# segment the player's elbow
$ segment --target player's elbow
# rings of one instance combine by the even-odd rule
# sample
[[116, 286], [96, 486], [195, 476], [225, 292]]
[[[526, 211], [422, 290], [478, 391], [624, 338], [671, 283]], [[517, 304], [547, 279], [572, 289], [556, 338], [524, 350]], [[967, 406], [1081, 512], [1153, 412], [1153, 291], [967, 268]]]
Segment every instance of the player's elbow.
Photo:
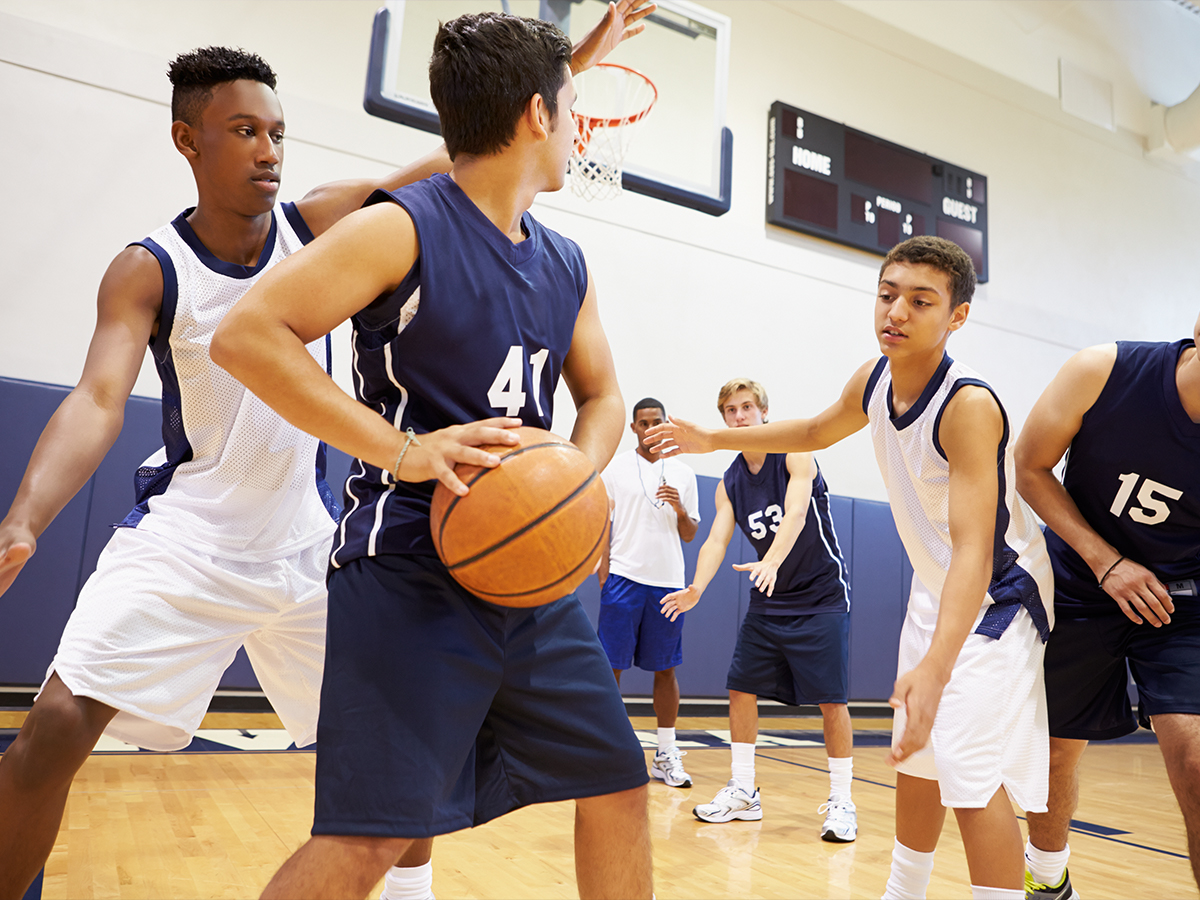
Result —
[[239, 309], [235, 306], [219, 324], [210, 343], [209, 353], [212, 361], [241, 381], [252, 355], [252, 349], [256, 343], [253, 328], [245, 321], [246, 317], [239, 314]]

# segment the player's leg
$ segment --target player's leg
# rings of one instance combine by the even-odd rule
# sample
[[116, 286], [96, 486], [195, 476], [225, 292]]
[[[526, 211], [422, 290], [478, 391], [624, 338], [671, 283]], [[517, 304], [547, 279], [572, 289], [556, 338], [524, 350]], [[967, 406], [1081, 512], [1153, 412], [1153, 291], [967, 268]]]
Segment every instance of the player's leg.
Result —
[[406, 839], [358, 836], [314, 835], [277, 871], [261, 895], [266, 900], [292, 900], [299, 897], [344, 897], [365, 898], [372, 887], [407, 849], [411, 842]]
[[652, 864], [648, 823], [648, 794], [646, 786], [620, 792], [576, 800], [575, 835], [575, 861], [578, 893], [581, 898], [649, 898], [652, 893]]
[[21, 897], [45, 863], [57, 837], [71, 782], [117, 710], [89, 698], [74, 696], [55, 673], [49, 679], [33, 705], [18, 735], [0, 760], [0, 825], [0, 898]]
[[889, 876], [883, 895], [884, 900], [920, 900], [925, 897], [933, 866], [933, 857], [945, 820], [945, 808], [942, 804], [938, 781], [897, 772], [895, 817], [896, 833]]
[[682, 663], [682, 637], [685, 615], [680, 615], [674, 622], [662, 615], [661, 601], [672, 589], [646, 585], [637, 585], [637, 593], [641, 596], [642, 606], [634, 664], [644, 670], [654, 671], [653, 694], [653, 707], [656, 715], [658, 746], [652, 761], [651, 775], [670, 787], [691, 788], [692, 780], [684, 768], [682, 758], [686, 754], [676, 746], [675, 724], [678, 716], [680, 691], [674, 668]]
[[963, 842], [973, 888], [997, 888], [1013, 892], [1013, 898], [1024, 896], [1024, 865], [1020, 827], [1006, 792], [1001, 786], [985, 808], [958, 808], [954, 810]]
[[[653, 707], [659, 729], [675, 729], [680, 703], [680, 691], [675, 672], [675, 666], [654, 672], [653, 693]], [[672, 734], [671, 746], [674, 743]]]
[[1194, 877], [1200, 887], [1200, 715], [1162, 714], [1151, 718], [1164, 759], [1170, 782], [1182, 812], [1187, 833], [1189, 854]]
[[1068, 843], [1071, 820], [1078, 805], [1079, 795], [1078, 764], [1087, 746], [1087, 741], [1051, 737], [1047, 806], [1046, 813], [1026, 812], [1028, 843], [1025, 849], [1026, 865], [1030, 872], [1032, 883], [1055, 887], [1063, 883], [1069, 855]]
[[384, 888], [378, 900], [434, 900], [433, 887], [433, 871], [431, 859], [433, 839], [414, 840], [386, 874], [384, 880]]

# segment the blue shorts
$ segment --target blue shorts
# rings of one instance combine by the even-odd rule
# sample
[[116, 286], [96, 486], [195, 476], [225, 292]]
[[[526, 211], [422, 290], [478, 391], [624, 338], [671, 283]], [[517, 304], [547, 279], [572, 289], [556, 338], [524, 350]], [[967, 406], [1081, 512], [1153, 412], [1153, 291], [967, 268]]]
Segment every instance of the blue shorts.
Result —
[[646, 585], [611, 573], [601, 587], [601, 603], [597, 628], [600, 641], [614, 670], [626, 670], [633, 664], [644, 670], [658, 672], [676, 667], [682, 663], [682, 633], [685, 614], [681, 614], [673, 622], [663, 615], [660, 604], [661, 598], [679, 589]]
[[848, 699], [849, 661], [849, 612], [789, 616], [748, 613], [741, 627], [727, 679], [727, 689], [770, 699], [789, 705], [836, 703], [846, 703]]
[[317, 738], [316, 797], [313, 834], [426, 838], [481, 824], [527, 804], [601, 795], [639, 787], [648, 781], [644, 754], [630, 724], [606, 658], [582, 606], [573, 594], [541, 607], [514, 610], [479, 600], [456, 584], [436, 557], [391, 555], [356, 560], [330, 574], [326, 658]]
[[[1200, 715], [1200, 611], [1183, 611], [1183, 605], [1197, 601], [1179, 597], [1171, 623], [1159, 627], [1131, 622], [1115, 606], [1111, 614], [1071, 616], [1068, 610], [1060, 611], [1046, 648], [1044, 665], [1050, 736], [1060, 738], [1086, 740], [1113, 739], [1136, 731], [1139, 722], [1149, 728], [1149, 716], [1174, 713]], [[1132, 714], [1127, 691], [1126, 661], [1138, 688], [1139, 716]]]

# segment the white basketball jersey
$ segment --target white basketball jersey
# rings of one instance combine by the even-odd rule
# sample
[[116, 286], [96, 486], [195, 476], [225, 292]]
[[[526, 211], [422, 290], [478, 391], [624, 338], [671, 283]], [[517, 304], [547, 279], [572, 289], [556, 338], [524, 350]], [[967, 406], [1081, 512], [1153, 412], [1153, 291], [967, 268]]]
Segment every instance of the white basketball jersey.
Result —
[[[886, 484], [893, 517], [917, 578], [929, 591], [914, 591], [908, 613], [929, 629], [935, 625], [941, 593], [950, 564], [952, 551], [949, 524], [949, 467], [939, 441], [938, 429], [945, 406], [961, 387], [975, 385], [996, 393], [972, 371], [946, 356], [916, 403], [901, 416], [892, 417], [892, 382], [888, 360], [882, 357], [869, 379], [862, 405], [868, 416], [878, 464]], [[1044, 641], [1053, 623], [1053, 578], [1043, 535], [1029, 507], [1017, 494], [1008, 417], [997, 397], [1005, 428], [997, 456], [998, 494], [993, 570], [977, 632], [998, 639], [1021, 607], [1026, 608]]]
[[[283, 216], [273, 213], [271, 229], [257, 266], [241, 266], [220, 261], [203, 246], [185, 219], [190, 209], [140, 243], [156, 255], [163, 272], [164, 289], [159, 331], [150, 344], [163, 385], [162, 405], [164, 446], [137, 471], [138, 504], [120, 525], [163, 535], [213, 556], [250, 560], [279, 559], [331, 538], [338, 508], [324, 480], [324, 445], [289, 424], [208, 357], [212, 335], [222, 318], [268, 268], [302, 247], [313, 236], [293, 204], [283, 204]], [[328, 338], [307, 345], [314, 358], [328, 370]]]

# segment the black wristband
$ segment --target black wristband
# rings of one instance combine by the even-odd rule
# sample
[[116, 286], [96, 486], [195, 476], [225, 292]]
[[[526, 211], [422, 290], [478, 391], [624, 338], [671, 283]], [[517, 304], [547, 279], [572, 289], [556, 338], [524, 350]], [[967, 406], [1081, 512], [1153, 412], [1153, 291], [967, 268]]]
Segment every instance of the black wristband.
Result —
[[1127, 558], [1123, 556], [1119, 556], [1117, 560], [1113, 563], [1099, 580], [1098, 585], [1102, 590], [1104, 582], [1118, 564]]

